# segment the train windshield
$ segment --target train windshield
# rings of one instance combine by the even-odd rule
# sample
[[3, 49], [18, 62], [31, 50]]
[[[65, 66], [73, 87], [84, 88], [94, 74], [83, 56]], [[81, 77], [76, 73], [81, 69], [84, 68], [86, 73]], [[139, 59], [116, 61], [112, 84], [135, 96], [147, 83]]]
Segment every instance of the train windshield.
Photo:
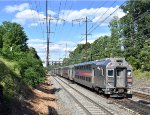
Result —
[[108, 75], [109, 77], [113, 77], [114, 75], [114, 70], [108, 70]]

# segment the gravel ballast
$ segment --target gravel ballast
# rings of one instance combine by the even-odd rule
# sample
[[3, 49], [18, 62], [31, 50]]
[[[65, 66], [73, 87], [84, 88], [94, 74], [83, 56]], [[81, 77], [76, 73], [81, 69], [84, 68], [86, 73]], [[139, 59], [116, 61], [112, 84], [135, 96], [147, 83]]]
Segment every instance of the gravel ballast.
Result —
[[86, 114], [83, 110], [73, 99], [60, 85], [57, 81], [54, 80], [53, 76], [50, 76], [49, 78], [52, 84], [54, 84], [51, 86], [55, 89], [56, 89], [55, 93], [54, 95], [56, 96], [56, 100], [58, 101], [56, 101], [58, 108], [57, 110], [58, 114], [63, 115], [86, 115]]

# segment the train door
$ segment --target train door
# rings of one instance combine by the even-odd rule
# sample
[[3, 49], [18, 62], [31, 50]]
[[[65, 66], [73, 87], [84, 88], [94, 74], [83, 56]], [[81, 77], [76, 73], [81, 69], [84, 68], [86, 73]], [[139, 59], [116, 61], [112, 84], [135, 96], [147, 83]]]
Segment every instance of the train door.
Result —
[[69, 79], [72, 80], [73, 76], [73, 68], [70, 68], [70, 70]]
[[100, 87], [104, 86], [104, 80], [105, 82], [104, 78], [105, 74], [104, 76], [105, 72], [104, 74], [104, 68], [99, 66], [98, 65], [96, 69], [95, 67], [94, 74], [94, 79], [95, 77], [94, 81], [95, 85], [102, 86]]
[[127, 75], [126, 74], [127, 69], [125, 68], [116, 68], [115, 82], [116, 80], [115, 85], [117, 87], [125, 87], [126, 85], [126, 79]]

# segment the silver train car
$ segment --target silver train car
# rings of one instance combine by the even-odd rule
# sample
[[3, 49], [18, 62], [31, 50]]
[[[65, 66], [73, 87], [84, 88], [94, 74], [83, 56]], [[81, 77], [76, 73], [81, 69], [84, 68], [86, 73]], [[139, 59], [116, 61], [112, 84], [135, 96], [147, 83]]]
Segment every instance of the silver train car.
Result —
[[[107, 58], [105, 59], [99, 60], [81, 63], [73, 65], [68, 66], [61, 69], [59, 67], [55, 72], [54, 70], [55, 74], [59, 75], [75, 82], [81, 84], [85, 86], [93, 89], [97, 92], [101, 94], [104, 94], [108, 96], [115, 97], [126, 97], [131, 98], [132, 96], [132, 83], [133, 79], [132, 70], [132, 66], [123, 58]], [[61, 72], [66, 74], [60, 74]]]

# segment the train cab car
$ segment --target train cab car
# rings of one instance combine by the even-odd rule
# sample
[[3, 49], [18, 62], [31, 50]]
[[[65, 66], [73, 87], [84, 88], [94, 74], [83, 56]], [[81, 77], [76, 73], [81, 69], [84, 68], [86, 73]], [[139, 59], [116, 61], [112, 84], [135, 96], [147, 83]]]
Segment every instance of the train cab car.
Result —
[[109, 95], [113, 97], [132, 97], [132, 93], [131, 89], [132, 85], [132, 69], [131, 65], [130, 65], [126, 62], [124, 58], [109, 58], [100, 61], [96, 63], [94, 70], [94, 80], [93, 85], [94, 89], [98, 91], [99, 93], [103, 93]]

